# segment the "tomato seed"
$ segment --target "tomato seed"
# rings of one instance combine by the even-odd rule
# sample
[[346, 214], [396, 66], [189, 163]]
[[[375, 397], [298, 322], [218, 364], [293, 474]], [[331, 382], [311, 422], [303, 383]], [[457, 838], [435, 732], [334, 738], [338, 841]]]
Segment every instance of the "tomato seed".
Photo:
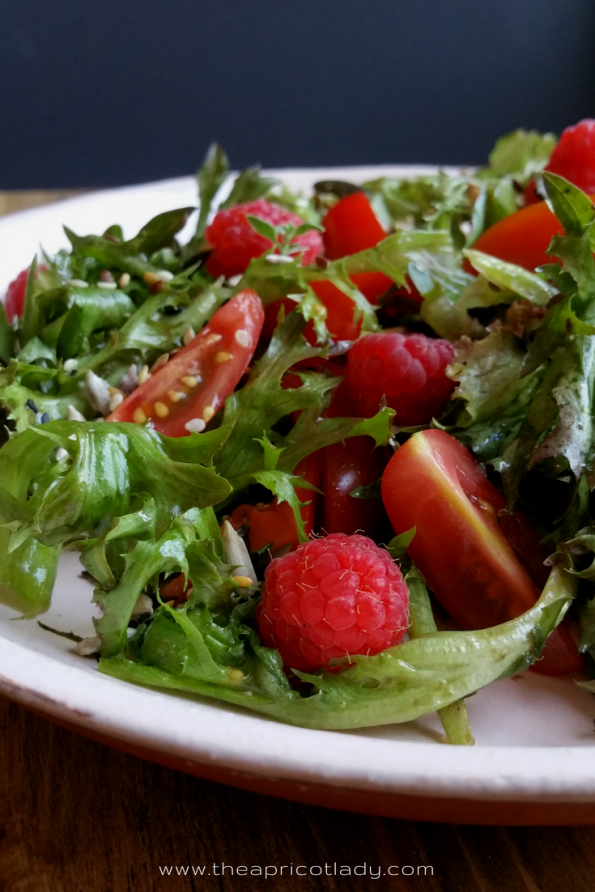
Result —
[[134, 411], [132, 419], [134, 423], [139, 424], [143, 424], [147, 421], [147, 417], [144, 412], [141, 408], [138, 408]]
[[170, 411], [169, 409], [163, 402], [157, 401], [154, 407], [156, 413], [159, 418], [164, 418], [168, 416]]
[[168, 390], [167, 395], [171, 401], [171, 402], [176, 403], [185, 398], [186, 394], [182, 391], [178, 391]]
[[199, 382], [197, 377], [193, 376], [184, 376], [180, 379], [184, 385], [190, 388], [195, 388]]
[[233, 358], [232, 354], [225, 351], [219, 351], [215, 357], [216, 362], [220, 364], [227, 362]]
[[204, 409], [202, 414], [204, 421], [208, 423], [212, 419], [215, 414], [215, 410], [212, 406], [208, 405]]

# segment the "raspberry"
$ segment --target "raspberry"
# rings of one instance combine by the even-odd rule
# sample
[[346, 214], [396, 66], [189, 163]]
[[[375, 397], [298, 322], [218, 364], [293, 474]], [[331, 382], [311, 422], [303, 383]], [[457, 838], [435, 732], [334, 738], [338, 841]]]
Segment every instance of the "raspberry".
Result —
[[364, 536], [336, 533], [301, 545], [294, 551], [272, 561], [265, 572], [265, 586], [258, 615], [260, 633], [267, 646], [277, 648], [288, 668], [306, 671], [328, 665], [331, 660], [356, 654], [373, 655], [400, 642], [404, 637], [408, 624], [408, 590], [400, 571], [387, 552]]
[[546, 169], [563, 177], [586, 192], [595, 192], [595, 119], [585, 119], [577, 124], [564, 130], [552, 153]]
[[[558, 174], [589, 194], [595, 194], [595, 119], [586, 119], [574, 125], [565, 129], [553, 151], [545, 170]], [[525, 203], [530, 204], [539, 200], [535, 187], [535, 183], [531, 182], [525, 191]]]
[[366, 335], [355, 342], [348, 355], [347, 380], [350, 394], [362, 414], [369, 418], [378, 411], [382, 396], [386, 397], [387, 404], [397, 412], [396, 423], [407, 425], [422, 424], [430, 421], [440, 410], [452, 392], [454, 385], [445, 375], [445, 369], [454, 357], [453, 347], [448, 341], [429, 338], [421, 334], [404, 335], [395, 332]]
[[[245, 272], [251, 260], [270, 250], [272, 243], [254, 230], [247, 219], [247, 215], [257, 217], [276, 227], [285, 224], [292, 224], [297, 228], [305, 222], [301, 217], [263, 199], [259, 199], [224, 210], [219, 211], [205, 233], [206, 240], [214, 248], [206, 264], [208, 272], [215, 277], [222, 275], [229, 277]], [[303, 265], [312, 264], [323, 249], [322, 235], [314, 229], [293, 239], [296, 245], [305, 249], [302, 259]]]

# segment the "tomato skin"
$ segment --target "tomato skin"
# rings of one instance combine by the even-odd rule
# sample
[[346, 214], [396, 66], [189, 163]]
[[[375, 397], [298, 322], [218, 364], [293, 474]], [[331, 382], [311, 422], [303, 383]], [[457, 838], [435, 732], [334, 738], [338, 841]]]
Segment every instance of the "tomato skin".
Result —
[[[356, 192], [338, 201], [327, 213], [324, 219], [324, 231], [323, 235], [326, 257], [332, 261], [374, 247], [388, 235], [378, 220], [370, 202], [364, 192]], [[390, 278], [379, 272], [357, 273], [350, 277], [360, 292], [374, 305], [393, 283]]]
[[385, 507], [396, 533], [400, 534], [415, 526], [418, 532], [407, 550], [440, 602], [463, 628], [482, 629], [507, 621], [529, 610], [539, 597], [539, 590], [517, 558], [498, 523], [497, 512], [505, 507], [503, 499], [468, 451], [454, 437], [441, 430], [427, 430], [413, 435], [392, 457], [383, 476], [382, 493]]
[[545, 253], [552, 238], [563, 231], [559, 222], [548, 206], [546, 202], [540, 202], [523, 208], [497, 222], [483, 233], [472, 246], [474, 250], [480, 251], [521, 266], [531, 271], [541, 265], [554, 262], [553, 257]]
[[324, 448], [324, 467], [322, 488], [324, 493], [322, 527], [326, 534], [340, 532], [350, 535], [359, 532], [372, 538], [380, 535], [385, 520], [385, 516], [381, 499], [356, 499], [349, 494], [353, 489], [370, 484], [380, 478], [387, 462], [386, 449], [376, 448], [372, 437], [349, 437], [344, 443], [338, 443]]
[[[142, 416], [151, 420], [154, 430], [171, 437], [187, 436], [189, 432], [185, 425], [193, 419], [204, 419], [206, 424], [221, 407], [225, 400], [233, 391], [247, 369], [259, 338], [265, 317], [261, 300], [255, 292], [246, 288], [216, 312], [209, 322], [196, 336], [189, 345], [183, 348], [148, 380], [131, 393], [107, 419], [109, 421], [136, 421], [142, 423]], [[166, 418], [156, 414], [155, 403], [162, 403], [167, 409]], [[173, 403], [169, 395], [171, 393], [183, 394], [184, 397]], [[183, 380], [194, 377], [199, 382], [192, 387]], [[244, 333], [239, 341], [236, 336], [241, 330]], [[140, 422], [133, 416], [140, 411]]]
[[355, 322], [356, 306], [350, 297], [336, 287], [332, 282], [324, 280], [310, 282], [313, 290], [327, 310], [326, 324], [331, 337], [336, 340], [345, 340], [352, 341], [357, 339], [361, 330], [361, 318]]
[[165, 602], [172, 601], [177, 605], [184, 603], [190, 595], [192, 588], [192, 583], [181, 573], [170, 578], [160, 585], [159, 592], [161, 599]]
[[579, 653], [565, 622], [564, 621], [554, 629], [548, 638], [540, 659], [529, 668], [536, 673], [548, 676], [557, 676], [579, 672], [585, 669], [584, 657]]
[[[12, 324], [15, 320], [23, 315], [27, 284], [30, 268], [28, 267], [20, 272], [18, 275], [8, 286], [4, 300], [4, 305], [8, 321]], [[40, 272], [47, 271], [48, 267], [42, 264], [37, 267], [35, 277], [36, 279]]]
[[[269, 544], [273, 553], [288, 546], [292, 550], [298, 547], [299, 541], [293, 510], [287, 502], [278, 503], [276, 497], [271, 503], [256, 505], [242, 504], [233, 511], [229, 519], [236, 530], [245, 525], [249, 526], [248, 537], [250, 551], [257, 552]], [[322, 468], [322, 459], [319, 451], [308, 456], [298, 463], [293, 473], [319, 488]], [[296, 487], [296, 493], [300, 501], [307, 503], [302, 506], [301, 514], [307, 536], [313, 531], [317, 496], [317, 491], [304, 487]]]
[[[563, 228], [545, 201], [538, 201], [523, 208], [497, 222], [483, 233], [472, 245], [473, 249], [477, 250], [523, 267], [531, 271], [544, 264], [555, 262], [556, 258], [546, 253], [549, 243], [555, 235], [563, 233]], [[464, 266], [467, 271], [475, 273], [470, 264], [466, 260]], [[595, 200], [595, 195], [590, 195], [591, 200]]]
[[327, 213], [323, 220], [324, 228], [323, 238], [327, 259], [335, 260], [375, 246], [387, 235], [374, 212], [370, 202], [365, 193], [360, 191], [351, 194], [339, 200]]

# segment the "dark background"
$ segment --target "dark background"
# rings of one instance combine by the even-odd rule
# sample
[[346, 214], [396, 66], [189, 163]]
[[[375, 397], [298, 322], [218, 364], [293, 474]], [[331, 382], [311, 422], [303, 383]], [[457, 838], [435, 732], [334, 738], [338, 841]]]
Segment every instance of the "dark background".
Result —
[[0, 7], [0, 189], [91, 187], [139, 182], [193, 172], [213, 139], [220, 141], [237, 167], [260, 161], [268, 167], [397, 162], [482, 163], [497, 136], [520, 126], [557, 131], [585, 116], [595, 116], [595, 2], [586, 0], [273, 0], [104, 0], [101, 4], [60, 0], [5, 0]]

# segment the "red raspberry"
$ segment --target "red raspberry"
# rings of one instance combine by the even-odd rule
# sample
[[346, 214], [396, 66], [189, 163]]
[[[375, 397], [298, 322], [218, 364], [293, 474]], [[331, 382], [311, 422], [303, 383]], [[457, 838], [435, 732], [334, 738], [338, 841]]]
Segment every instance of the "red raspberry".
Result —
[[[565, 129], [553, 151], [545, 170], [555, 173], [563, 177], [587, 193], [595, 195], [595, 119], [586, 119], [574, 125]], [[525, 192], [525, 201], [528, 205], [540, 199], [535, 190], [535, 183], [531, 182]]]
[[[208, 272], [215, 277], [222, 275], [228, 277], [245, 272], [251, 260], [270, 250], [272, 243], [254, 230], [247, 219], [247, 215], [257, 217], [274, 226], [285, 224], [293, 224], [296, 228], [304, 223], [304, 219], [261, 198], [226, 210], [219, 211], [205, 233], [206, 240], [214, 248], [206, 264]], [[295, 244], [306, 249], [302, 258], [303, 265], [311, 264], [323, 250], [322, 235], [314, 229], [299, 236], [294, 240]]]
[[[20, 318], [23, 313], [27, 283], [30, 268], [28, 267], [20, 272], [18, 275], [8, 286], [4, 300], [4, 304], [8, 320], [11, 324], [18, 317]], [[37, 269], [37, 274], [48, 269], [46, 265], [39, 265]]]
[[454, 349], [448, 341], [429, 338], [421, 334], [404, 335], [395, 332], [366, 335], [355, 342], [348, 355], [347, 380], [350, 393], [362, 413], [369, 417], [377, 412], [383, 395], [387, 398], [387, 404], [397, 412], [396, 423], [407, 425], [422, 424], [430, 421], [440, 410], [452, 392], [454, 383], [445, 376], [445, 369], [454, 357]]
[[403, 639], [408, 625], [408, 590], [400, 571], [388, 553], [363, 536], [338, 533], [300, 545], [297, 550], [272, 561], [265, 572], [265, 586], [258, 615], [260, 632], [266, 646], [278, 648], [287, 668], [307, 671], [328, 665], [331, 660], [357, 654], [373, 655], [397, 644]]

